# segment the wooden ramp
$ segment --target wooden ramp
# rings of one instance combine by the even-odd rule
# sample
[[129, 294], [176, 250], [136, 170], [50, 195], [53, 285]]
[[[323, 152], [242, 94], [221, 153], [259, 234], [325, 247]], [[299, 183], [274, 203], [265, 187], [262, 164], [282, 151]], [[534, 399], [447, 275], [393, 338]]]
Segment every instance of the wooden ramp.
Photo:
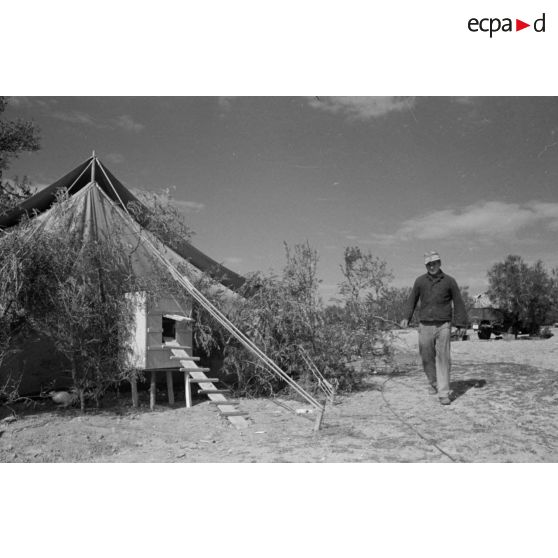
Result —
[[184, 372], [185, 378], [185, 390], [186, 406], [191, 407], [191, 388], [192, 384], [198, 386], [198, 393], [207, 395], [213, 405], [214, 404], [222, 416], [226, 417], [235, 427], [241, 429], [250, 425], [246, 419], [247, 413], [240, 411], [237, 406], [238, 402], [229, 400], [224, 396], [229, 390], [216, 388], [215, 383], [219, 382], [219, 378], [211, 378], [205, 375], [210, 370], [206, 368], [201, 368], [196, 364], [195, 357], [190, 356], [184, 348], [173, 347], [174, 342], [167, 342], [166, 346], [170, 349], [172, 354], [171, 359], [180, 361], [180, 370]]

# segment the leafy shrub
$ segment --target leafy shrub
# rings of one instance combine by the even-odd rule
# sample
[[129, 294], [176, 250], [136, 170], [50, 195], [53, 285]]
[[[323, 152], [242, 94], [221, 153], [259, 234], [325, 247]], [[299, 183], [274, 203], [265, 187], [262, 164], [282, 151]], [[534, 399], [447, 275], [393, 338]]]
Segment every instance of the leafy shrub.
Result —
[[[281, 275], [255, 273], [248, 277], [239, 298], [229, 305], [228, 318], [284, 371], [307, 390], [316, 393], [319, 385], [304, 359], [303, 352], [307, 353], [324, 377], [342, 391], [350, 391], [359, 386], [365, 373], [377, 371], [379, 360], [385, 359], [389, 353], [386, 332], [377, 322], [366, 316], [368, 309], [355, 281], [348, 293], [360, 293], [358, 303], [345, 301], [342, 306], [325, 306], [318, 291], [320, 281], [317, 276], [318, 253], [306, 243], [290, 247], [285, 244], [286, 262]], [[287, 389], [286, 383], [271, 372], [230, 334], [215, 323], [211, 323], [203, 315], [198, 316], [205, 342], [219, 346], [224, 353], [224, 373], [234, 379], [239, 394], [255, 396], [279, 394]], [[375, 280], [378, 285], [386, 278], [377, 276]], [[362, 269], [361, 278], [367, 273]]]

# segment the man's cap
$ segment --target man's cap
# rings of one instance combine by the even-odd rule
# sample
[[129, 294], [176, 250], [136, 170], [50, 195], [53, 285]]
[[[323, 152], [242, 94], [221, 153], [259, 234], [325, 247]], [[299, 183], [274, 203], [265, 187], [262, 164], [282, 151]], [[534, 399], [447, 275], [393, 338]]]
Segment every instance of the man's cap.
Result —
[[436, 251], [429, 251], [431, 252], [426, 252], [424, 255], [424, 260], [425, 264], [427, 264], [436, 261], [440, 261], [441, 259], [439, 253]]

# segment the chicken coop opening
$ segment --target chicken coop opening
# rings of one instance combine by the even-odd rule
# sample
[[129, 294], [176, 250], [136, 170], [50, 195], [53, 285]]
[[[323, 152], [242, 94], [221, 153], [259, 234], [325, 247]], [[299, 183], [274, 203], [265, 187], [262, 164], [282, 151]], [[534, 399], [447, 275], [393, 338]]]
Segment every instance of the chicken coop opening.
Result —
[[174, 341], [176, 340], [176, 320], [165, 316], [162, 319], [162, 327], [163, 331], [162, 334], [163, 338], [163, 342]]

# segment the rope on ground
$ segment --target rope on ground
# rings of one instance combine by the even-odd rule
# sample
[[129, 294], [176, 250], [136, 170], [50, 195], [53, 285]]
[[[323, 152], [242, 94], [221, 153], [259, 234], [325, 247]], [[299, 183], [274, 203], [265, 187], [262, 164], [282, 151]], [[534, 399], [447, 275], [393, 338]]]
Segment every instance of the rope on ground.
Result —
[[461, 461], [455, 458], [438, 445], [435, 441], [423, 435], [419, 430], [409, 423], [398, 414], [392, 407], [387, 400], [385, 396], [384, 391], [385, 386], [388, 382], [393, 380], [393, 377], [388, 377], [382, 384], [380, 390], [381, 395], [386, 405], [393, 415], [403, 424], [409, 428], [422, 439], [434, 447], [442, 454], [449, 458], [453, 462], [458, 462]]

